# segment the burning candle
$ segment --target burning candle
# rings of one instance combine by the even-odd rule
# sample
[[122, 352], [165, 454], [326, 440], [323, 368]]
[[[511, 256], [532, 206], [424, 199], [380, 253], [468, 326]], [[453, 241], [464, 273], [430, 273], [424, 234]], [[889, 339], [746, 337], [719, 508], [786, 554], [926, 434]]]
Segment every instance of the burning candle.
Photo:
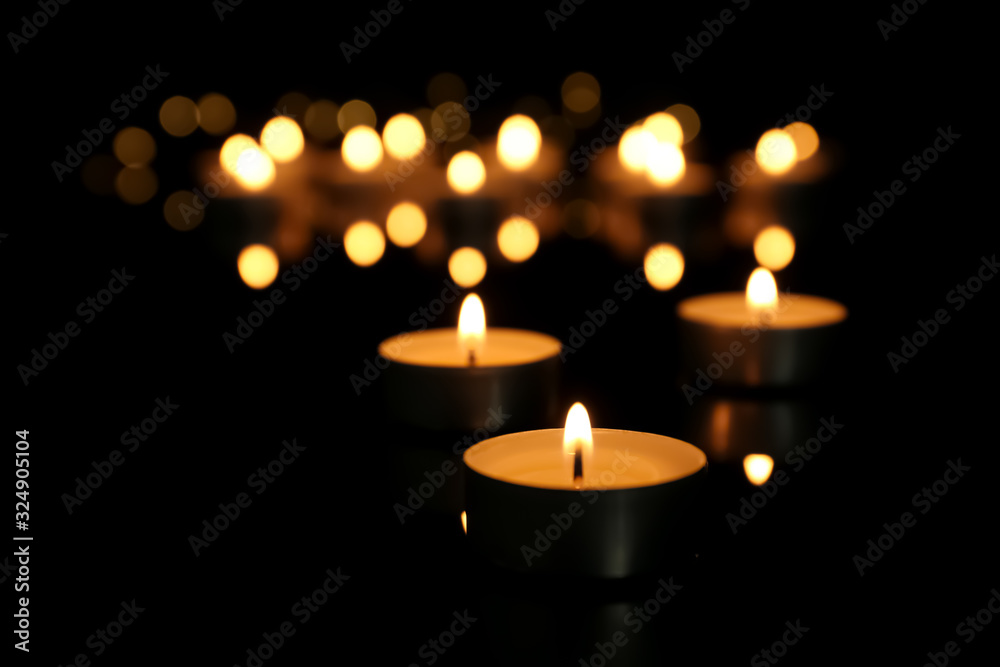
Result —
[[514, 433], [485, 440], [468, 449], [463, 456], [466, 470], [466, 530], [470, 539], [496, 564], [519, 571], [568, 573], [610, 578], [618, 578], [653, 570], [663, 556], [668, 536], [665, 526], [677, 515], [680, 499], [706, 465], [706, 455], [695, 446], [667, 436], [612, 429], [592, 429], [586, 409], [579, 402], [570, 409], [564, 429], [548, 429]]
[[751, 275], [745, 293], [733, 292], [703, 295], [684, 300], [677, 306], [682, 344], [688, 369], [695, 376], [694, 385], [684, 385], [685, 394], [695, 395], [708, 389], [714, 383], [750, 386], [772, 386], [800, 384], [818, 376], [838, 325], [847, 318], [847, 309], [840, 303], [817, 296], [779, 292], [771, 272], [759, 266]]
[[483, 425], [491, 409], [509, 416], [504, 422], [505, 428], [544, 423], [552, 418], [555, 408], [561, 342], [554, 337], [533, 331], [505, 328], [487, 328], [483, 303], [477, 295], [469, 294], [462, 302], [458, 328], [440, 328], [401, 334], [383, 341], [379, 347], [380, 354], [391, 363], [385, 371], [385, 389], [389, 406], [394, 417], [407, 424], [438, 430], [470, 431]]

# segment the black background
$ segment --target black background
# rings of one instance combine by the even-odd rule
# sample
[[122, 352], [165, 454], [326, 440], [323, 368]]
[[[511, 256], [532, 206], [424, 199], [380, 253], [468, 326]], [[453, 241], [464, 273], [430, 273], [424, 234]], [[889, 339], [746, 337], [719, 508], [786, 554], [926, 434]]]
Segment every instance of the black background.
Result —
[[[687, 7], [587, 1], [553, 31], [543, 13], [557, 4], [405, 3], [403, 12], [349, 64], [337, 46], [384, 4], [241, 3], [221, 21], [211, 4], [68, 4], [7, 61], [6, 202], [0, 253], [6, 303], [4, 433], [12, 453], [17, 429], [31, 430], [31, 653], [17, 658], [56, 666], [86, 652], [96, 664], [193, 661], [237, 665], [285, 620], [298, 628], [268, 664], [359, 657], [378, 664], [429, 664], [417, 651], [465, 609], [478, 621], [439, 659], [440, 664], [578, 664], [621, 627], [622, 611], [653, 596], [657, 577], [615, 583], [538, 581], [497, 572], [470, 552], [454, 514], [423, 509], [401, 526], [392, 507], [407, 494], [390, 473], [415, 449], [451, 445], [385, 428], [377, 386], [356, 394], [349, 381], [383, 338], [407, 328], [408, 315], [438, 295], [445, 269], [420, 267], [408, 251], [393, 248], [370, 270], [335, 256], [233, 355], [220, 338], [260, 295], [241, 284], [233, 260], [210, 242], [211, 215], [197, 230], [180, 234], [162, 221], [164, 195], [191, 185], [190, 156], [219, 142], [202, 134], [172, 140], [156, 124], [158, 105], [172, 94], [226, 93], [240, 112], [237, 130], [255, 133], [283, 93], [371, 101], [381, 117], [423, 104], [425, 82], [439, 71], [455, 71], [469, 83], [490, 73], [503, 84], [474, 119], [473, 133], [489, 135], [523, 94], [540, 94], [557, 107], [559, 85], [571, 71], [591, 71], [602, 84], [602, 112], [629, 121], [678, 101], [695, 106], [702, 118], [701, 161], [713, 164], [746, 147], [821, 84], [834, 94], [811, 121], [844, 157], [783, 280], [795, 291], [820, 294], [845, 302], [852, 314], [826, 383], [796, 395], [806, 412], [836, 417], [845, 429], [735, 536], [724, 518], [753, 490], [737, 467], [715, 464], [677, 531], [677, 545], [659, 573], [684, 587], [611, 664], [744, 663], [779, 639], [788, 620], [811, 628], [782, 662], [921, 664], [952, 639], [962, 646], [956, 664], [985, 664], [998, 645], [996, 620], [967, 646], [954, 629], [999, 587], [989, 451], [995, 444], [995, 284], [989, 283], [958, 312], [945, 295], [996, 252], [989, 168], [975, 175], [971, 165], [994, 134], [969, 113], [993, 85], [975, 27], [986, 20], [949, 3], [926, 3], [885, 41], [876, 23], [893, 12], [889, 3], [805, 6], [754, 2], [743, 12], [723, 1]], [[722, 264], [691, 266], [675, 291], [640, 290], [564, 368], [561, 399], [587, 402], [595, 425], [691, 437], [695, 415], [677, 386], [673, 307], [684, 296], [736, 287], [753, 264], [734, 252]], [[520, 268], [493, 267], [479, 291], [499, 323], [566, 336], [634, 265], [619, 260], [599, 242], [560, 236]], [[50, 163], [108, 113], [109, 103], [158, 64], [170, 75], [130, 119], [157, 137], [160, 193], [147, 205], [131, 206], [86, 192], [76, 172], [59, 184]], [[187, 540], [293, 437], [308, 449], [197, 558]], [[949, 126], [962, 137], [863, 235], [850, 244], [841, 226], [901, 174], [901, 165]], [[119, 436], [168, 396], [181, 407], [80, 507], [68, 515], [60, 497], [119, 445]], [[15, 370], [56, 331], [122, 266], [137, 278], [26, 387]], [[852, 560], [958, 457], [972, 470], [861, 578]], [[940, 307], [953, 319], [896, 374], [885, 356]], [[728, 6], [737, 19], [681, 74], [670, 57]], [[302, 626], [289, 610], [337, 567], [351, 579]], [[146, 611], [96, 658], [86, 640], [132, 598]], [[9, 4], [2, 26], [13, 31], [35, 4]], [[14, 599], [12, 575], [1, 586]]]

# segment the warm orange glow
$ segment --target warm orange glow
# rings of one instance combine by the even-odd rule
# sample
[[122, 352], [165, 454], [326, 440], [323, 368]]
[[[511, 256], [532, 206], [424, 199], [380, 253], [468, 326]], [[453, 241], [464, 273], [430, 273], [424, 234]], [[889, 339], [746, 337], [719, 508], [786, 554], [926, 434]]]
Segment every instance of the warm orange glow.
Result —
[[258, 146], [254, 145], [243, 150], [236, 159], [234, 175], [239, 183], [245, 188], [252, 191], [262, 190], [268, 187], [273, 181], [275, 177], [275, 166], [271, 157]]
[[448, 261], [449, 273], [455, 283], [462, 287], [472, 287], [478, 284], [484, 278], [487, 268], [486, 259], [480, 251], [471, 247], [462, 247], [452, 253]]
[[786, 173], [795, 165], [797, 158], [796, 145], [791, 135], [786, 131], [779, 129], [772, 129], [763, 134], [757, 144], [755, 156], [758, 164], [762, 170], [771, 175], [780, 175]]
[[360, 267], [367, 267], [376, 263], [383, 255], [385, 248], [385, 239], [380, 227], [369, 221], [359, 221], [352, 224], [347, 230], [344, 237], [344, 243], [345, 251], [351, 261]]
[[792, 138], [796, 148], [797, 160], [802, 161], [808, 159], [818, 150], [819, 144], [819, 138], [815, 129], [807, 123], [801, 122], [795, 122], [783, 128]]
[[646, 277], [651, 285], [656, 289], [662, 291], [668, 290], [677, 285], [683, 275], [684, 267], [684, 260], [683, 255], [679, 249], [671, 244], [661, 243], [650, 248], [645, 255], [644, 268]]
[[561, 91], [562, 101], [566, 108], [575, 113], [586, 113], [595, 107], [600, 100], [601, 93], [599, 84], [595, 77], [585, 72], [577, 72], [567, 77], [562, 86]]
[[579, 453], [582, 457], [582, 467], [584, 482], [592, 475], [593, 443], [592, 431], [588, 412], [582, 403], [576, 402], [571, 406], [566, 419], [563, 438], [563, 449], [564, 455], [568, 462], [570, 479], [574, 477], [573, 469], [575, 462], [575, 456]]
[[701, 124], [700, 119], [696, 111], [690, 106], [683, 104], [674, 104], [666, 109], [666, 113], [674, 117], [681, 126], [683, 138], [683, 143], [688, 143], [699, 133]]
[[224, 142], [220, 152], [219, 162], [223, 169], [231, 175], [235, 174], [239, 156], [245, 150], [249, 148], [253, 148], [257, 146], [256, 141], [251, 137], [245, 134], [236, 134], [231, 136]]
[[139, 167], [148, 164], [156, 154], [156, 145], [152, 136], [146, 130], [136, 127], [127, 127], [118, 132], [113, 141], [113, 152], [120, 162], [127, 167]]
[[686, 168], [685, 158], [679, 147], [671, 143], [657, 142], [651, 146], [647, 155], [646, 166], [648, 176], [653, 183], [661, 187], [666, 187], [676, 184], [684, 175]]
[[166, 132], [177, 137], [183, 137], [189, 135], [197, 129], [199, 124], [199, 111], [197, 105], [189, 98], [177, 95], [167, 99], [161, 106], [159, 113], [160, 124]]
[[127, 203], [136, 205], [145, 203], [155, 195], [158, 188], [158, 179], [152, 169], [147, 166], [127, 167], [120, 170], [115, 179], [115, 190], [121, 199]]
[[400, 247], [410, 247], [422, 240], [427, 228], [427, 221], [423, 210], [416, 204], [409, 202], [402, 202], [395, 205], [390, 211], [387, 218], [386, 228], [389, 239], [396, 245]]
[[452, 189], [460, 194], [470, 194], [480, 189], [485, 182], [486, 174], [484, 164], [478, 155], [470, 151], [461, 151], [452, 157], [447, 168], [447, 180]]
[[337, 136], [340, 132], [338, 121], [339, 105], [327, 99], [320, 99], [311, 103], [307, 109], [304, 118], [304, 126], [313, 138], [319, 141], [327, 141]]
[[619, 161], [626, 170], [633, 173], [642, 173], [646, 167], [647, 156], [652, 148], [656, 143], [655, 137], [647, 130], [639, 126], [634, 126], [627, 129], [623, 134], [620, 140], [618, 150]]
[[653, 135], [657, 142], [672, 144], [675, 146], [679, 146], [683, 143], [684, 139], [683, 131], [681, 125], [675, 117], [665, 112], [657, 112], [648, 117], [644, 122], [642, 127]]
[[286, 116], [277, 116], [266, 123], [261, 134], [260, 144], [276, 162], [283, 163], [289, 162], [295, 159], [304, 151], [304, 136], [298, 124], [292, 119]]
[[762, 266], [773, 271], [781, 270], [787, 266], [793, 258], [795, 250], [795, 243], [792, 235], [786, 228], [776, 225], [771, 225], [758, 233], [754, 242], [754, 253], [758, 263]]
[[467, 534], [468, 530], [467, 529], [467, 512], [463, 510], [461, 513], [460, 518], [464, 533]]
[[208, 93], [198, 100], [198, 123], [206, 133], [213, 135], [220, 135], [229, 131], [236, 122], [236, 109], [226, 96], [216, 93]]
[[468, 356], [471, 365], [482, 356], [486, 333], [486, 326], [484, 306], [478, 295], [471, 293], [464, 298], [460, 311], [458, 326], [458, 342], [463, 356]]
[[502, 223], [498, 231], [498, 245], [504, 257], [513, 262], [522, 262], [530, 258], [537, 250], [539, 243], [539, 232], [532, 222], [520, 216], [512, 216]]
[[378, 166], [383, 156], [383, 149], [380, 137], [376, 131], [366, 125], [358, 125], [348, 130], [342, 144], [342, 156], [348, 167], [357, 172], [368, 172]]
[[748, 309], [755, 312], [767, 308], [773, 308], [777, 303], [777, 287], [772, 273], [766, 268], [759, 267], [752, 272], [748, 281], [746, 291], [746, 301]]
[[384, 127], [382, 137], [386, 152], [391, 156], [399, 160], [409, 159], [417, 155], [424, 147], [426, 140], [425, 132], [419, 120], [410, 114], [401, 113], [390, 118]]
[[526, 169], [535, 163], [539, 154], [542, 138], [538, 125], [529, 117], [521, 114], [508, 117], [501, 126], [498, 135], [497, 150], [498, 158], [503, 165], [510, 170], [519, 171]]
[[253, 244], [244, 248], [238, 256], [237, 265], [239, 273], [243, 281], [250, 287], [256, 289], [263, 289], [269, 286], [277, 276], [279, 268], [279, 262], [276, 253], [268, 246], [261, 244]]
[[362, 124], [370, 128], [374, 128], [376, 123], [376, 115], [374, 109], [367, 102], [360, 100], [350, 100], [339, 109], [337, 119], [340, 130], [346, 134], [351, 129]]
[[750, 454], [745, 457], [743, 463], [745, 474], [750, 482], [758, 486], [762, 485], [769, 479], [774, 467], [774, 461], [771, 456], [763, 454]]

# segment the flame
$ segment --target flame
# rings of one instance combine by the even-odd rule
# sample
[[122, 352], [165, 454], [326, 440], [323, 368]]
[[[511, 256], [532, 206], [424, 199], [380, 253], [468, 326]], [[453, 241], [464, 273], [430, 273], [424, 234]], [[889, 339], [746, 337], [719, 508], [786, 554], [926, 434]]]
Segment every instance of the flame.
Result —
[[774, 307], [777, 303], [777, 287], [772, 273], [767, 268], [759, 267], [752, 272], [748, 281], [746, 291], [746, 301], [748, 309], [756, 311]]
[[463, 510], [461, 513], [460, 517], [463, 530], [464, 533], [467, 534], [467, 512]]
[[577, 450], [581, 452], [583, 463], [584, 480], [592, 469], [593, 439], [589, 415], [582, 403], [577, 402], [573, 404], [568, 412], [564, 430], [563, 443], [564, 454], [570, 468], [570, 479], [573, 479], [574, 456]]
[[474, 293], [470, 293], [464, 298], [460, 311], [458, 327], [458, 338], [460, 347], [463, 353], [473, 359], [481, 357], [485, 340], [486, 326], [484, 306], [480, 298]]
[[773, 470], [774, 465], [774, 461], [771, 456], [763, 454], [750, 454], [745, 457], [743, 462], [745, 474], [751, 483], [758, 486], [764, 484], [769, 478]]

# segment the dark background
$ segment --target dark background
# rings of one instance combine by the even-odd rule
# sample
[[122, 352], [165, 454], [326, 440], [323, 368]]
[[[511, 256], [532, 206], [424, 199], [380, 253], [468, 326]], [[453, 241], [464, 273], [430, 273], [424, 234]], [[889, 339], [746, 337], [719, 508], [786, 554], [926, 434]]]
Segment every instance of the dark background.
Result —
[[[926, 3], [885, 41], [876, 23], [893, 12], [890, 4], [832, 5], [702, 3], [692, 8], [588, 1], [552, 31], [540, 4], [411, 3], [348, 65], [337, 45], [385, 4], [318, 7], [308, 3], [242, 3], [220, 20], [212, 4], [67, 4], [17, 53], [7, 51], [7, 206], [0, 248], [6, 307], [4, 423], [11, 453], [18, 428], [31, 430], [31, 655], [17, 658], [56, 666], [86, 652], [95, 664], [194, 661], [246, 665], [247, 651], [288, 620], [294, 603], [321, 585], [328, 567], [351, 578], [267, 663], [338, 660], [356, 653], [377, 664], [430, 664], [417, 651], [466, 609], [479, 620], [439, 659], [441, 664], [578, 664], [620, 628], [623, 612], [653, 596], [660, 575], [684, 587], [611, 664], [744, 663], [779, 639], [788, 620], [811, 628], [783, 662], [922, 664], [948, 641], [960, 642], [959, 664], [985, 664], [998, 645], [996, 621], [966, 645], [955, 625], [983, 607], [1000, 580], [996, 565], [995, 489], [986, 453], [994, 447], [996, 285], [989, 283], [959, 312], [945, 296], [997, 251], [988, 170], [971, 167], [994, 134], [970, 114], [992, 85], [977, 26], [986, 20], [949, 3]], [[701, 114], [700, 161], [720, 165], [822, 85], [834, 94], [810, 122], [844, 157], [812, 212], [809, 231], [784, 277], [793, 290], [836, 298], [852, 313], [826, 383], [790, 395], [804, 415], [835, 416], [846, 428], [735, 536], [724, 519], [753, 491], [737, 466], [715, 463], [677, 530], [676, 546], [656, 576], [621, 582], [558, 582], [506, 575], [481, 562], [468, 547], [454, 513], [425, 508], [401, 526], [392, 508], [421, 477], [420, 462], [402, 485], [390, 472], [453, 441], [386, 428], [377, 385], [357, 396], [349, 381], [383, 338], [407, 328], [408, 314], [438, 295], [445, 269], [428, 270], [397, 248], [368, 270], [335, 256], [233, 355], [220, 339], [257, 297], [211, 240], [212, 217], [186, 235], [169, 228], [161, 218], [164, 195], [193, 184], [189, 161], [195, 149], [219, 144], [203, 135], [171, 140], [155, 122], [159, 104], [170, 96], [222, 92], [235, 101], [239, 131], [256, 132], [279, 96], [291, 90], [335, 100], [367, 99], [381, 117], [420, 105], [428, 78], [452, 70], [468, 82], [490, 73], [504, 84], [474, 120], [473, 134], [489, 135], [523, 94], [540, 94], [557, 107], [559, 84], [578, 69], [595, 74], [602, 86], [602, 113], [631, 120], [681, 100]], [[673, 307], [685, 296], [734, 287], [752, 266], [733, 254], [717, 266], [692, 265], [675, 291], [641, 290], [564, 368], [561, 399], [587, 402], [595, 425], [695, 438], [698, 416], [678, 390]], [[563, 339], [634, 265], [619, 260], [600, 242], [560, 236], [517, 270], [493, 267], [478, 292], [496, 308], [495, 323], [544, 331]], [[129, 119], [157, 137], [160, 193], [144, 206], [88, 194], [76, 173], [57, 183], [49, 163], [107, 114], [110, 102], [157, 64], [171, 75]], [[962, 138], [854, 244], [841, 227], [901, 174], [901, 165], [949, 125]], [[26, 387], [15, 369], [69, 319], [122, 266], [137, 279]], [[861, 578], [852, 560], [959, 456], [972, 470]], [[246, 487], [247, 475], [276, 457], [285, 438], [308, 449], [197, 558], [187, 539]], [[167, 395], [181, 407], [69, 516], [61, 498]], [[896, 374], [885, 357], [940, 307], [953, 319]], [[729, 6], [737, 19], [680, 74], [670, 57]], [[146, 611], [99, 657], [86, 640], [132, 598]], [[20, 1], [7, 6], [3, 26], [12, 31], [37, 5]], [[0, 585], [14, 599], [10, 575]]]

